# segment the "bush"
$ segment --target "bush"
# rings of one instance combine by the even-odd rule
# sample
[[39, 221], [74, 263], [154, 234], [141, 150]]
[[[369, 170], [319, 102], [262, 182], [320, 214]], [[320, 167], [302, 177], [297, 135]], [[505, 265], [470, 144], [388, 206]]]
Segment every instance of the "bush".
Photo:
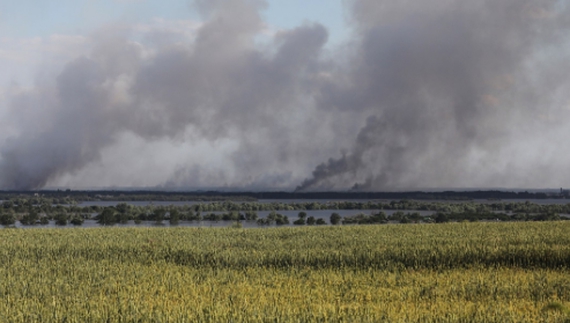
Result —
[[222, 214], [222, 220], [227, 221], [238, 221], [240, 218], [240, 216], [238, 212], [234, 211], [231, 212]]
[[60, 226], [64, 226], [68, 224], [67, 223], [68, 219], [66, 214], [62, 213], [57, 213], [55, 217], [55, 224]]
[[0, 224], [4, 226], [7, 226], [14, 225], [16, 220], [14, 214], [12, 213], [3, 213], [1, 214], [0, 215]]
[[129, 223], [128, 222], [129, 218], [129, 214], [125, 213], [122, 213], [120, 212], [115, 214], [116, 220], [114, 221], [123, 224]]
[[449, 222], [449, 220], [448, 216], [444, 213], [440, 213], [442, 212], [438, 213], [437, 213], [434, 220], [435, 220], [436, 223], [440, 223]]
[[254, 211], [249, 211], [245, 212], [245, 219], [248, 220], [257, 220], [258, 216], [256, 212]]
[[271, 224], [271, 221], [269, 219], [265, 218], [261, 218], [257, 220], [256, 223], [261, 226], [266, 226]]
[[203, 220], [209, 221], [213, 221], [217, 222], [222, 220], [223, 218], [222, 214], [210, 213], [211, 214], [206, 214], [203, 216]]
[[402, 211], [396, 211], [398, 212], [394, 212], [392, 215], [388, 216], [388, 220], [392, 221], [396, 221], [401, 222], [405, 215]]
[[293, 222], [294, 225], [305, 225], [305, 220], [301, 218], [298, 219]]
[[74, 225], [75, 226], [80, 226], [84, 223], [84, 219], [82, 217], [78, 216], [74, 216], [71, 220], [70, 223]]
[[278, 214], [277, 218], [275, 220], [276, 224], [279, 225], [284, 225], [289, 224], [289, 221], [287, 216], [284, 216], [280, 214]]
[[102, 213], [100, 213], [97, 217], [97, 222], [98, 224], [107, 226], [108, 225], [114, 225], [116, 222], [115, 212], [113, 208], [105, 208]]
[[162, 224], [165, 218], [166, 210], [163, 208], [157, 208], [153, 213], [153, 219], [154, 219], [156, 224]]
[[180, 220], [180, 214], [178, 210], [174, 208], [170, 210], [169, 215], [169, 221], [170, 225], [178, 225]]

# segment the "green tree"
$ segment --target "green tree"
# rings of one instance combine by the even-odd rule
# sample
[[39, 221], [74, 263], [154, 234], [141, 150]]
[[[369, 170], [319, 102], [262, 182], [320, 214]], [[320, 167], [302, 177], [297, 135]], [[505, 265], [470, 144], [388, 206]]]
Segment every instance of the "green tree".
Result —
[[314, 225], [316, 223], [316, 219], [312, 216], [309, 216], [306, 221], [308, 225]]
[[180, 220], [180, 214], [177, 208], [172, 208], [169, 213], [169, 221], [170, 225], [178, 225]]
[[125, 214], [129, 213], [132, 208], [132, 206], [126, 203], [120, 203], [115, 206], [115, 207], [118, 213]]
[[330, 217], [330, 223], [334, 225], [335, 225], [339, 224], [341, 220], [341, 216], [337, 213], [332, 213]]
[[250, 220], [257, 220], [258, 217], [257, 212], [253, 211], [248, 211], [246, 212], [245, 213], [245, 219], [249, 221]]
[[153, 213], [153, 217], [155, 221], [156, 224], [162, 224], [165, 218], [166, 210], [163, 208], [156, 208]]
[[300, 218], [296, 220], [292, 223], [295, 225], [305, 225], [305, 220]]
[[64, 226], [68, 224], [67, 223], [68, 219], [67, 214], [63, 213], [57, 213], [54, 218], [55, 220], [55, 224], [60, 226]]
[[129, 214], [127, 213], [117, 212], [115, 215], [115, 222], [122, 223], [120, 224], [124, 224], [128, 223], [129, 218]]
[[79, 226], [83, 224], [84, 223], [84, 219], [80, 216], [78, 215], [74, 215], [76, 216], [73, 216], [70, 222], [72, 224], [75, 226]]
[[7, 226], [14, 225], [16, 220], [14, 214], [11, 212], [4, 212], [0, 214], [0, 224], [4, 226]]
[[116, 223], [116, 219], [115, 212], [113, 208], [107, 207], [97, 216], [97, 222], [98, 224], [107, 226], [109, 225], [113, 225]]
[[38, 212], [33, 208], [30, 208], [29, 212], [24, 215], [20, 220], [21, 224], [24, 225], [35, 225], [39, 218]]
[[116, 218], [115, 222], [121, 223], [122, 224], [126, 224], [130, 218], [130, 214], [132, 209], [132, 206], [125, 203], [120, 203], [115, 206], [116, 212], [115, 216]]
[[440, 212], [435, 216], [435, 221], [436, 223], [440, 223], [449, 222], [449, 218], [447, 214]]
[[284, 216], [280, 214], [277, 214], [275, 221], [277, 225], [284, 225], [289, 224], [289, 221], [287, 216]]
[[274, 211], [272, 211], [268, 214], [267, 219], [270, 223], [273, 223], [277, 218], [277, 213]]
[[271, 224], [270, 220], [266, 218], [260, 218], [255, 222], [259, 225], [262, 226], [266, 226]]

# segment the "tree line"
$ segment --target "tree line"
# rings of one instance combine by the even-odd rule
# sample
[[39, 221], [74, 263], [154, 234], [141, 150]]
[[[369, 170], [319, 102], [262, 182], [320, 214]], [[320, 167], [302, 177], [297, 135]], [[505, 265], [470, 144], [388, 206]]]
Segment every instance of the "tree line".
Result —
[[[85, 220], [94, 220], [101, 225], [125, 224], [132, 220], [136, 225], [148, 220], [160, 225], [166, 221], [175, 226], [182, 221], [232, 221], [238, 223], [242, 221], [255, 221], [259, 226], [280, 225], [327, 225], [325, 219], [308, 216], [306, 211], [315, 210], [331, 210], [329, 224], [374, 224], [397, 223], [437, 223], [455, 221], [539, 221], [566, 220], [561, 214], [570, 214], [570, 204], [562, 205], [546, 205], [530, 203], [455, 203], [410, 201], [406, 200], [386, 202], [356, 202], [352, 201], [321, 203], [314, 202], [302, 203], [269, 203], [247, 202], [237, 203], [229, 201], [177, 206], [136, 206], [125, 203], [105, 207], [97, 206], [55, 205], [47, 203], [35, 204], [31, 200], [5, 200], [0, 206], [0, 224], [6, 226], [14, 225], [18, 220], [23, 226], [36, 225], [45, 225], [52, 221], [57, 225], [82, 225]], [[285, 215], [278, 213], [284, 210], [299, 210], [298, 218], [292, 221]], [[343, 217], [333, 210], [358, 210], [356, 214]], [[270, 211], [267, 217], [262, 218], [258, 217], [258, 211]], [[421, 215], [418, 211], [435, 211], [432, 215]], [[383, 210], [398, 210], [389, 215]]]
[[249, 192], [197, 191], [181, 192], [175, 191], [113, 190], [84, 191], [83, 190], [61, 190], [19, 191], [0, 191], [0, 200], [6, 200], [14, 198], [26, 198], [41, 197], [45, 198], [80, 202], [81, 201], [146, 201], [150, 200], [157, 201], [254, 201], [260, 199], [325, 199], [338, 200], [361, 199], [376, 199], [399, 200], [405, 199], [426, 200], [453, 200], [457, 201], [479, 199], [531, 199], [564, 198], [570, 197], [570, 191], [565, 190], [546, 192], [520, 192], [493, 190], [429, 192], [419, 191], [397, 192], [358, 192], [354, 191], [336, 192], [329, 191], [323, 192]]
[[[334, 210], [406, 210], [431, 211], [449, 213], [481, 213], [490, 212], [523, 213], [553, 213], [570, 214], [570, 203], [564, 204], [540, 204], [528, 202], [489, 202], [485, 203], [468, 201], [458, 202], [411, 200], [395, 200], [389, 201], [377, 200], [365, 201], [343, 200], [332, 200], [324, 202], [309, 201], [283, 202], [276, 201], [270, 203], [255, 201], [215, 201], [176, 206], [180, 211], [207, 212], [248, 211], [283, 211]], [[35, 208], [40, 213], [68, 212], [75, 213], [98, 213], [105, 207], [96, 205], [88, 206], [82, 206], [73, 200], [63, 200], [39, 197], [25, 198], [20, 197], [2, 201], [0, 205], [0, 212], [10, 210], [19, 213], [24, 213], [31, 208]], [[117, 204], [117, 208], [127, 206], [136, 210], [142, 210], [158, 207], [151, 204], [146, 206], [134, 206], [125, 202]]]

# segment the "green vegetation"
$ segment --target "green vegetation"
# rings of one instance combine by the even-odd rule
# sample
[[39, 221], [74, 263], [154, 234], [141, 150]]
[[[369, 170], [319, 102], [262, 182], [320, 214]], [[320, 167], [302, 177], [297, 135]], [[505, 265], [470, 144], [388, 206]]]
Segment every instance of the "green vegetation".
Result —
[[37, 192], [23, 191], [0, 191], [0, 200], [7, 200], [15, 198], [45, 198], [53, 200], [53, 204], [70, 204], [80, 201], [229, 201], [254, 201], [258, 199], [287, 199], [291, 200], [304, 199], [319, 199], [342, 200], [369, 199], [400, 200], [404, 199], [425, 200], [446, 200], [463, 201], [475, 199], [488, 199], [492, 200], [507, 199], [532, 199], [565, 198], [570, 197], [570, 191], [565, 190], [546, 192], [515, 192], [491, 190], [485, 191], [462, 191], [426, 192], [419, 191], [401, 192], [359, 192], [355, 191], [345, 192], [238, 192], [203, 191], [178, 192], [172, 191], [132, 191], [128, 190], [114, 191], [79, 191], [66, 189], [68, 190], [42, 190]]
[[9, 226], [15, 224], [16, 220], [14, 215], [13, 212], [7, 211], [9, 212], [6, 212], [0, 213], [0, 224], [4, 226]]
[[[259, 225], [270, 225], [274, 224], [279, 225], [284, 225], [289, 224], [289, 222], [288, 217], [281, 214], [277, 213], [273, 211], [265, 218], [261, 218], [256, 221]], [[243, 216], [241, 219], [245, 219]]]
[[466, 222], [424, 225], [294, 227], [265, 229], [145, 228], [126, 228], [11, 230], [0, 230], [0, 322], [343, 322], [564, 322], [570, 297], [570, 222], [476, 223]]
[[335, 225], [339, 224], [342, 218], [338, 213], [333, 212], [331, 215], [330, 219], [330, 223], [334, 225]]
[[[173, 206], [157, 206], [153, 205], [137, 206], [125, 203], [120, 203], [114, 206], [79, 206], [75, 204], [52, 204], [51, 200], [43, 198], [16, 198], [0, 203], [0, 225], [13, 226], [17, 220], [24, 226], [45, 224], [52, 220], [58, 225], [66, 225], [70, 223], [80, 226], [86, 218], [96, 220], [100, 225], [109, 226], [120, 223], [151, 221], [160, 226], [167, 220], [173, 227], [185, 221], [254, 221], [261, 226], [290, 224], [289, 217], [278, 212], [285, 211], [300, 211], [298, 219], [292, 221], [294, 225], [327, 225], [325, 219], [308, 216], [306, 211], [330, 210], [330, 224], [364, 224], [453, 222], [470, 221], [551, 221], [566, 220], [570, 211], [570, 204], [538, 204], [527, 202], [498, 202], [486, 203], [464, 202], [442, 202], [407, 200], [395, 201], [369, 201], [365, 202], [349, 201], [271, 203], [223, 201]], [[338, 210], [354, 210], [355, 214], [343, 217], [338, 214]], [[259, 211], [270, 211], [269, 215], [263, 219], [258, 217]], [[429, 216], [421, 215], [420, 211], [433, 212]], [[397, 211], [389, 215], [384, 211]]]

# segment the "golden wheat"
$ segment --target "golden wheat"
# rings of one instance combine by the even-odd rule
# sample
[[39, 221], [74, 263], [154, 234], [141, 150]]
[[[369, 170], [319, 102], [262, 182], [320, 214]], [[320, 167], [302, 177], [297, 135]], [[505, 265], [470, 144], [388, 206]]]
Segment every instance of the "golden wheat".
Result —
[[565, 316], [559, 311], [542, 311], [551, 302], [567, 303], [570, 299], [570, 222], [544, 223], [459, 223], [440, 225], [407, 225], [258, 229], [148, 228], [56, 229], [0, 230], [0, 322], [357, 322], [563, 322]]

